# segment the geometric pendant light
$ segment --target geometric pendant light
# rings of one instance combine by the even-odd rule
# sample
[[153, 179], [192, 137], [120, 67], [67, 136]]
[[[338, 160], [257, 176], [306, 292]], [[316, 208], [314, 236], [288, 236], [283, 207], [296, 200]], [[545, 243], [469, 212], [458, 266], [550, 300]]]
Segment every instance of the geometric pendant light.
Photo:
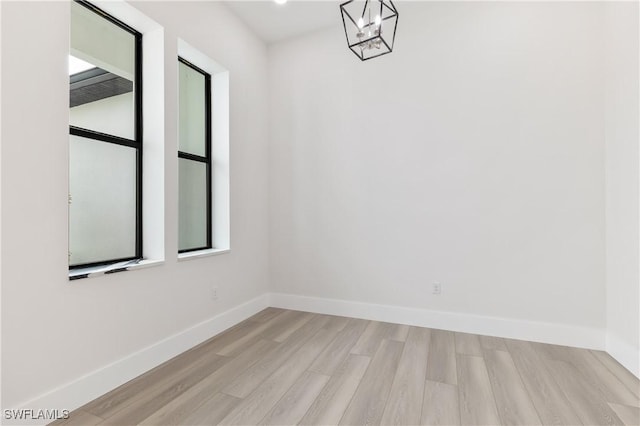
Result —
[[340, 5], [347, 43], [350, 50], [363, 61], [387, 54], [392, 52], [394, 44], [398, 18], [398, 11], [391, 0], [350, 0]]

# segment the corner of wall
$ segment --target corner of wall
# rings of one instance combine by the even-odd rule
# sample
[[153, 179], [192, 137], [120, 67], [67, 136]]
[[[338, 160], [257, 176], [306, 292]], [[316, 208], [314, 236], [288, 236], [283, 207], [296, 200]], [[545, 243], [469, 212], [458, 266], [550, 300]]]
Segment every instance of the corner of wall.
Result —
[[608, 330], [606, 337], [606, 352], [610, 355], [624, 367], [637, 377], [640, 378], [640, 348], [635, 347], [635, 348], [623, 340], [615, 336]]
[[27, 410], [36, 407], [63, 407], [71, 411], [148, 371], [153, 366], [157, 366], [222, 332], [268, 307], [270, 299], [268, 293], [260, 296], [204, 321], [154, 344], [52, 390], [29, 401], [20, 404], [19, 408]]

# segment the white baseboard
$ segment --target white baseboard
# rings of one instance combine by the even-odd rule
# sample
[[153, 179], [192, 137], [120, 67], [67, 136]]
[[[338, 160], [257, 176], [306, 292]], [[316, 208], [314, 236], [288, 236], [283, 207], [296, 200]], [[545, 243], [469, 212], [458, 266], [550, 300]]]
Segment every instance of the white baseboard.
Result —
[[[269, 306], [269, 294], [264, 294], [202, 322], [139, 351], [48, 392], [23, 404], [19, 404], [19, 409], [33, 409], [61, 407], [70, 410], [75, 409], [153, 368], [259, 312]], [[42, 422], [22, 422], [19, 424], [42, 424]]]
[[455, 331], [562, 345], [601, 350], [605, 349], [605, 331], [601, 329], [562, 324], [557, 324], [469, 314], [374, 304], [334, 299], [330, 299], [278, 293], [271, 293], [271, 306], [281, 308], [388, 322]]
[[640, 378], [640, 349], [632, 346], [618, 338], [610, 333], [607, 333], [606, 340], [606, 351], [623, 366], [638, 378]]

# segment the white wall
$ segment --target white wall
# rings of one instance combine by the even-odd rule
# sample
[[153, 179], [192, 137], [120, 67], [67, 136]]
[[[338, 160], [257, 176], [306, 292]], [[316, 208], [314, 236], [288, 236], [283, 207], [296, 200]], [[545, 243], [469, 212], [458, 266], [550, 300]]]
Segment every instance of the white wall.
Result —
[[[267, 292], [268, 276], [267, 239], [267, 49], [223, 5], [213, 2], [181, 2], [179, 8], [172, 2], [141, 2], [135, 6], [165, 28], [165, 157], [164, 208], [165, 262], [161, 266], [71, 282], [67, 278], [68, 97], [69, 9], [68, 2], [2, 2], [2, 189], [2, 407], [13, 408], [52, 389], [65, 384]], [[177, 38], [181, 38], [230, 70], [231, 192], [232, 252], [217, 256], [177, 262]], [[211, 287], [217, 284], [219, 301], [211, 301]], [[69, 407], [31, 407], [36, 408], [73, 408]]]
[[[448, 2], [399, 3], [400, 18], [394, 53], [362, 64], [347, 48], [341, 26], [270, 46], [270, 221], [271, 285], [275, 292], [544, 323], [593, 330], [604, 345], [605, 305], [603, 114], [602, 3]], [[443, 283], [440, 297], [430, 294], [433, 280]]]
[[638, 74], [639, 37], [638, 29], [639, 11], [637, 2], [612, 2], [605, 5], [605, 76], [606, 200], [606, 239], [607, 291], [606, 295], [607, 315], [607, 350], [636, 375], [640, 375], [640, 328], [639, 227], [640, 212], [638, 207], [639, 185], [639, 158], [638, 143], [639, 139]]

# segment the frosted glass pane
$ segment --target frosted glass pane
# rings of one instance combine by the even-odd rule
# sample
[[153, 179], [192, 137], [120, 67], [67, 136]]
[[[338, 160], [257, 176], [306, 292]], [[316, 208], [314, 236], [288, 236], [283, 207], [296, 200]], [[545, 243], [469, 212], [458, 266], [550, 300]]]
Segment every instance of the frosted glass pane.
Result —
[[135, 139], [134, 120], [134, 99], [133, 92], [123, 94], [119, 95], [97, 100], [74, 107], [70, 108], [70, 124], [74, 126], [129, 139]]
[[74, 2], [71, 2], [71, 27], [70, 32], [71, 54], [76, 57], [92, 64], [109, 72], [133, 81], [135, 72], [135, 38], [133, 34], [121, 28], [94, 12]]
[[185, 152], [205, 157], [205, 79], [204, 75], [196, 71], [183, 63], [179, 62], [179, 150]]
[[70, 135], [70, 172], [69, 181], [71, 200], [69, 208], [69, 237], [70, 265], [74, 265], [111, 260], [135, 256], [136, 204], [136, 149]]
[[196, 248], [206, 247], [207, 241], [206, 168], [206, 164], [195, 161], [179, 158], [179, 250], [186, 250]]
[[[129, 139], [135, 139], [135, 77], [135, 39], [134, 35], [112, 23], [94, 12], [74, 2], [71, 2], [70, 88], [70, 125]], [[72, 66], [82, 64], [81, 68]]]

